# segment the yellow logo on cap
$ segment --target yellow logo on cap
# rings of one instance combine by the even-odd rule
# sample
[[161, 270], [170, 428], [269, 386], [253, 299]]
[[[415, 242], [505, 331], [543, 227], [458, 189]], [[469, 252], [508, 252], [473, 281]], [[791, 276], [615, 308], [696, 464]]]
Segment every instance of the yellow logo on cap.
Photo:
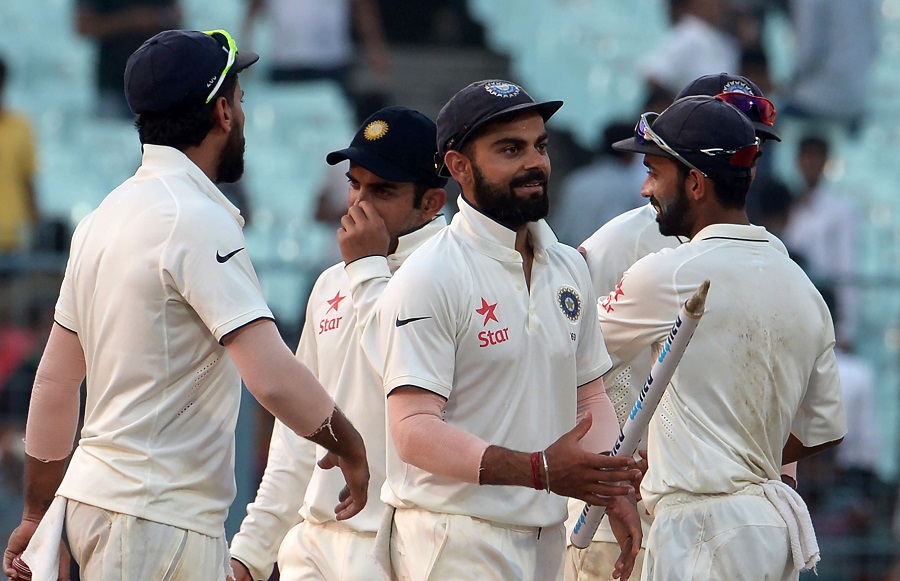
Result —
[[364, 136], [367, 140], [372, 141], [382, 138], [387, 134], [389, 127], [388, 123], [380, 120], [376, 120], [367, 125], [364, 131]]

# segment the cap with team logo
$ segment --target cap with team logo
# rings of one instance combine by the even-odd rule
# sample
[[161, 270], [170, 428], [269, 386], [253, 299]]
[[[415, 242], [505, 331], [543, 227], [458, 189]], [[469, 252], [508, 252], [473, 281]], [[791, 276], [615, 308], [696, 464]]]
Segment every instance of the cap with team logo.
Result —
[[128, 59], [124, 75], [125, 94], [127, 102], [134, 115], [165, 111], [190, 103], [209, 102], [221, 85], [222, 80], [229, 71], [239, 72], [259, 60], [259, 55], [249, 51], [238, 51], [233, 39], [225, 30], [204, 32], [189, 30], [167, 30], [159, 33], [147, 40]]
[[406, 182], [424, 184], [430, 187], [443, 187], [448, 180], [438, 175], [434, 165], [436, 145], [436, 126], [432, 120], [417, 111], [402, 107], [387, 107], [376, 112], [364, 121], [348, 147], [328, 154], [326, 160], [331, 166], [345, 160], [358, 164], [383, 179], [394, 182]]
[[736, 93], [763, 99], [761, 100], [735, 98], [729, 102], [746, 114], [753, 124], [759, 136], [781, 142], [781, 138], [773, 129], [775, 117], [775, 108], [755, 83], [746, 77], [738, 75], [734, 75], [723, 73], [701, 76], [690, 83], [679, 92], [675, 100], [687, 96], [706, 95], [713, 96]]
[[435, 164], [439, 169], [441, 175], [450, 176], [443, 162], [444, 155], [450, 150], [459, 150], [472, 135], [478, 129], [499, 116], [531, 110], [535, 110], [540, 113], [545, 122], [563, 105], [562, 101], [537, 102], [518, 85], [504, 80], [483, 80], [471, 84], [458, 92], [444, 105], [437, 117], [437, 143], [438, 157]]
[[613, 144], [613, 149], [669, 158], [701, 172], [706, 176], [719, 176], [750, 177], [752, 164], [759, 150], [759, 140], [749, 119], [736, 108], [717, 97], [704, 95], [684, 97], [676, 101], [660, 114], [644, 112], [635, 128], [634, 136]]

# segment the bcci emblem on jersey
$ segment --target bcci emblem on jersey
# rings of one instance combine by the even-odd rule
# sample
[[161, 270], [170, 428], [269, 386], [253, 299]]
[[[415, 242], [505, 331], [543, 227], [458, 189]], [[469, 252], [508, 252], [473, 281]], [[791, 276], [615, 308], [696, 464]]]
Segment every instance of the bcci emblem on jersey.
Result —
[[581, 305], [580, 298], [576, 290], [567, 286], [563, 286], [558, 291], [557, 296], [558, 304], [563, 313], [570, 321], [575, 322], [579, 319], [581, 312]]

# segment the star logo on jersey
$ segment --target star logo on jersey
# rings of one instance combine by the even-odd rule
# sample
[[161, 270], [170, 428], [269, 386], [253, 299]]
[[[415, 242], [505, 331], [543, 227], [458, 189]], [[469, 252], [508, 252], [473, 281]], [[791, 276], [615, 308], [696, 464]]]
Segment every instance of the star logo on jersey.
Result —
[[328, 303], [329, 307], [326, 313], [333, 311], [331, 310], [337, 311], [339, 307], [340, 302], [346, 298], [346, 296], [341, 296], [340, 291], [337, 291], [335, 297], [325, 301]]
[[624, 296], [624, 292], [622, 289], [622, 281], [620, 280], [615, 289], [605, 298], [601, 304], [601, 307], [608, 313], [614, 310], [612, 303], [617, 302], [619, 296]]
[[499, 323], [499, 321], [495, 313], [495, 310], [497, 306], [497, 303], [489, 304], [482, 296], [481, 301], [481, 307], [474, 311], [478, 314], [484, 316], [484, 321], [483, 326], [486, 326], [488, 322], [492, 320]]

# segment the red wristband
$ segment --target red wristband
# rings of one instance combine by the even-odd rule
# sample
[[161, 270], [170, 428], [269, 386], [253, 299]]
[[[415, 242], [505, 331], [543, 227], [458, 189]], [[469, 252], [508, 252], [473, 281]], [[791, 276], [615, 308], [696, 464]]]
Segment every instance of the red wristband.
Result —
[[544, 488], [540, 476], [539, 465], [540, 461], [540, 452], [533, 452], [530, 457], [531, 461], [532, 472], [533, 482], [533, 487], [537, 490], [543, 490]]

